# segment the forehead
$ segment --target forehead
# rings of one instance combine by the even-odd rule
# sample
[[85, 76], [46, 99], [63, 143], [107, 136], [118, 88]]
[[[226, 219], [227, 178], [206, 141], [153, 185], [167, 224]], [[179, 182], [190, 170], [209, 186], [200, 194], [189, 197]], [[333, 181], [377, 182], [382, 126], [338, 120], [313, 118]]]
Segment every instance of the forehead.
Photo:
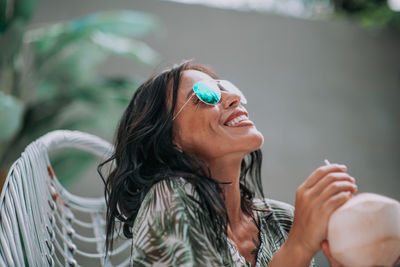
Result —
[[185, 92], [192, 89], [193, 84], [201, 80], [208, 79], [212, 79], [212, 77], [205, 73], [197, 70], [186, 70], [182, 72], [181, 77], [179, 88], [181, 92], [182, 91]]

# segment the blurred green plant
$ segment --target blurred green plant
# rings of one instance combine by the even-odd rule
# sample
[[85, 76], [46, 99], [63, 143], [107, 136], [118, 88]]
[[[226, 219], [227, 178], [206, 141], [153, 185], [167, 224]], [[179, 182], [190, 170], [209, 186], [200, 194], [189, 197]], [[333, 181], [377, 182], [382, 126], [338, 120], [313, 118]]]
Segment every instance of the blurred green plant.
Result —
[[[139, 63], [152, 66], [158, 62], [159, 55], [145, 43], [137, 39], [153, 32], [160, 24], [154, 16], [140, 12], [124, 10], [99, 12], [71, 21], [52, 23], [29, 30], [25, 30], [33, 13], [35, 0], [0, 0], [0, 144], [0, 167], [7, 168], [19, 155], [28, 144], [40, 136], [54, 129], [67, 129], [87, 131], [103, 137], [111, 135], [121, 114], [139, 83], [137, 76], [102, 76], [97, 73], [98, 67], [105, 63], [109, 55], [117, 55]], [[55, 156], [53, 165], [64, 184], [69, 183], [95, 159], [85, 154], [76, 151]], [[58, 168], [57, 166], [66, 165], [76, 167]]]
[[338, 16], [349, 17], [358, 21], [364, 26], [368, 28], [375, 29], [390, 28], [400, 30], [400, 12], [393, 10], [390, 8], [387, 0], [331, 0], [334, 6], [335, 12]]

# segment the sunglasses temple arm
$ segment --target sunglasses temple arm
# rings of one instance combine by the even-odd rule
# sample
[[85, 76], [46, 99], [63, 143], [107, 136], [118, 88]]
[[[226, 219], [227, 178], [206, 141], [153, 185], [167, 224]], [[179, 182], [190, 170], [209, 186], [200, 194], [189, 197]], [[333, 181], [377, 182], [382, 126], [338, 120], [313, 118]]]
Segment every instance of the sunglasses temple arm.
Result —
[[193, 92], [191, 96], [189, 98], [181, 108], [176, 114], [173, 118], [172, 120], [176, 120], [175, 119], [187, 104], [193, 96], [194, 94], [195, 96], [195, 92]]

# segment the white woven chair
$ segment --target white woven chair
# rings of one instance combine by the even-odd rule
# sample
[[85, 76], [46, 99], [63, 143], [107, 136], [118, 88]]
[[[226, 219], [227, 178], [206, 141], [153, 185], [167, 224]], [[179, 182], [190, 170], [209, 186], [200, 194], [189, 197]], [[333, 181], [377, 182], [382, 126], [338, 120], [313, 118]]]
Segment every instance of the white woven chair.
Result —
[[[79, 197], [68, 192], [59, 182], [50, 164], [48, 153], [57, 149], [68, 147], [76, 148], [91, 152], [102, 157], [110, 155], [113, 149], [112, 145], [96, 136], [76, 131], [66, 131], [58, 130], [47, 134], [30, 144], [10, 169], [0, 196], [0, 266], [112, 266], [110, 258], [104, 258], [105, 240], [105, 202], [104, 197], [96, 198]], [[130, 241], [122, 240], [109, 255], [114, 259], [114, 255], [129, 254]], [[127, 266], [129, 262], [129, 257], [123, 257], [118, 266]]]

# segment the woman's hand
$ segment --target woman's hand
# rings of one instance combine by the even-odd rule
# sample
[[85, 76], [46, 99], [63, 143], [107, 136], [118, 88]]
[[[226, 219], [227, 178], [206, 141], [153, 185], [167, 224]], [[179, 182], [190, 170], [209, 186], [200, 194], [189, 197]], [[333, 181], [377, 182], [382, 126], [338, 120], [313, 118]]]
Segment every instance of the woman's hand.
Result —
[[315, 255], [321, 248], [323, 240], [325, 240], [327, 236], [328, 221], [331, 213], [345, 203], [357, 189], [354, 178], [347, 173], [347, 167], [343, 165], [333, 164], [318, 167], [296, 190], [295, 212], [293, 223], [287, 241], [290, 242], [292, 247], [299, 247], [303, 249], [305, 255]]
[[330, 252], [329, 246], [329, 242], [326, 240], [324, 240], [322, 244], [322, 248], [323, 252], [325, 255], [329, 263], [330, 267], [343, 267], [345, 266], [335, 260], [332, 256]]

